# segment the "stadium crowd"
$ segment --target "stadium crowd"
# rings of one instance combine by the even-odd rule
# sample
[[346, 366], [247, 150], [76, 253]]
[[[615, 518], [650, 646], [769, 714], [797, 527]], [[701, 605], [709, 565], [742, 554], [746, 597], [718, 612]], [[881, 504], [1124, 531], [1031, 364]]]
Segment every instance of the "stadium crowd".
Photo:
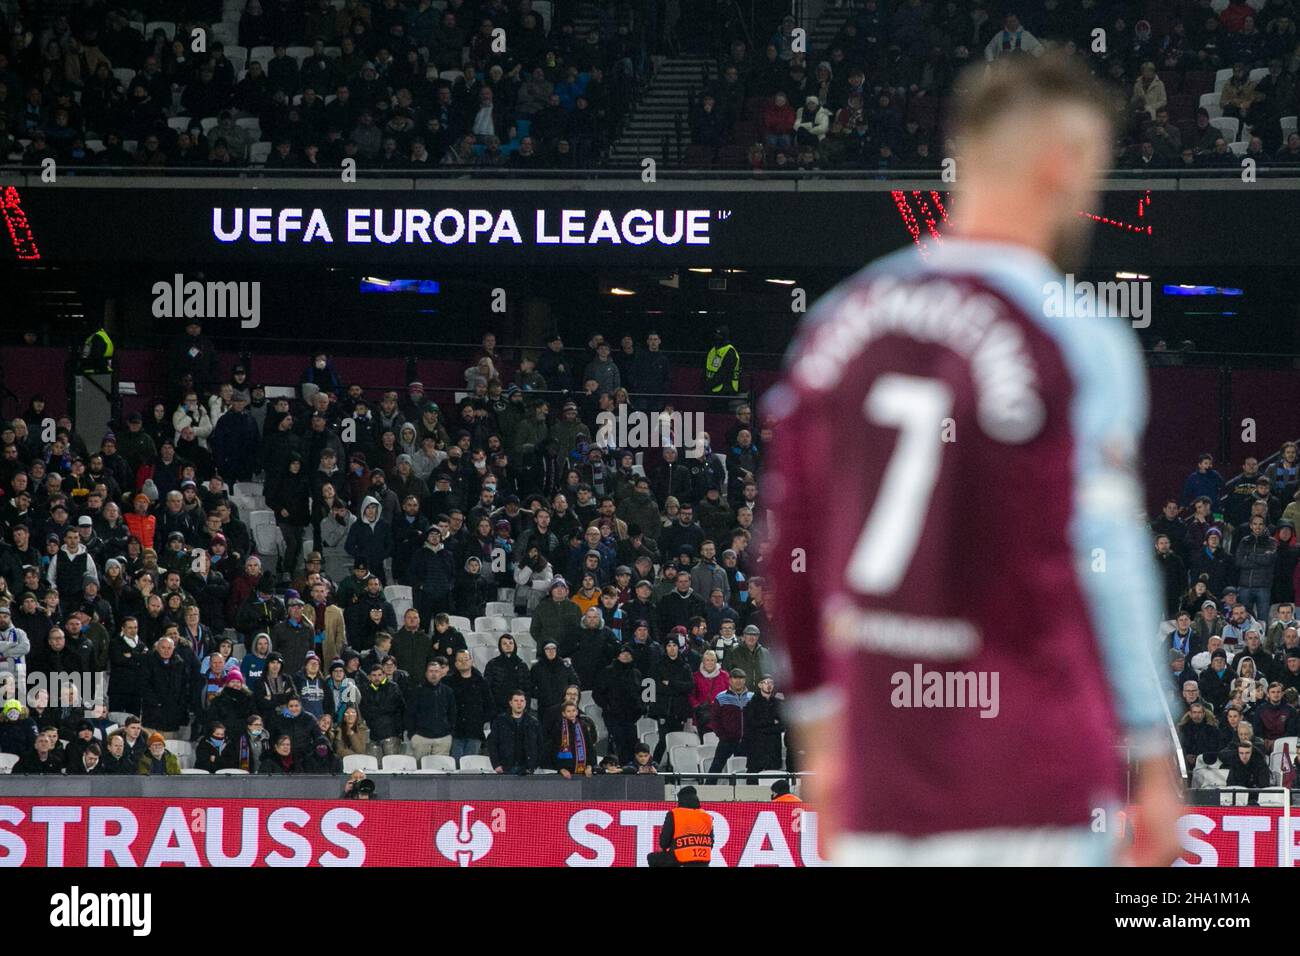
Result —
[[[254, 0], [232, 5], [221, 0], [133, 0], [125, 4], [79, 0], [0, 5], [0, 159], [34, 166], [52, 157], [62, 166], [171, 167], [331, 169], [350, 157], [363, 169], [419, 170], [435, 166], [535, 168], [587, 167], [597, 163], [649, 75], [651, 55], [663, 45], [654, 2], [584, 5], [568, 0], [536, 4], [529, 0]], [[584, 11], [596, 24], [580, 33], [574, 20]], [[203, 37], [203, 49], [195, 50], [195, 30]]]
[[855, 0], [843, 27], [825, 47], [798, 52], [794, 18], [786, 17], [764, 43], [754, 46], [737, 39], [693, 104], [687, 165], [745, 169], [856, 169], [886, 171], [939, 169], [943, 157], [957, 157], [960, 149], [944, 133], [945, 105], [959, 89], [963, 67], [971, 63], [1062, 48], [1080, 57], [1111, 90], [1116, 128], [1115, 165], [1137, 169], [1238, 168], [1246, 155], [1262, 166], [1300, 166], [1300, 135], [1296, 134], [1296, 79], [1300, 72], [1300, 41], [1294, 0], [1141, 0], [1043, 0], [1037, 3], [1001, 4], [978, 0]]
[[641, 344], [623, 334], [616, 349], [596, 334], [585, 352], [565, 350], [559, 334], [514, 361], [487, 334], [465, 372], [465, 397], [447, 409], [427, 397], [422, 381], [376, 395], [341, 379], [327, 353], [308, 358], [294, 397], [272, 398], [241, 364], [222, 376], [215, 348], [192, 319], [167, 355], [172, 389], [88, 443], [67, 417], [53, 419], [40, 395], [0, 430], [0, 752], [17, 755], [16, 773], [179, 773], [175, 740], [190, 740], [197, 769], [337, 773], [348, 755], [487, 757], [496, 772], [651, 772], [670, 763], [669, 734], [718, 735], [711, 772], [744, 755], [749, 771], [785, 769], [779, 662], [765, 644], [771, 600], [763, 585], [763, 509], [757, 485], [769, 433], [739, 398], [725, 436], [697, 435], [695, 449], [663, 447], [642, 466], [600, 429], [596, 416], [624, 404], [661, 408], [672, 367], [654, 331]]
[[1295, 737], [1300, 733], [1300, 625], [1294, 613], [1300, 578], [1300, 552], [1295, 527], [1300, 515], [1300, 464], [1295, 443], [1287, 442], [1267, 469], [1254, 457], [1245, 458], [1239, 476], [1225, 482], [1209, 453], [1201, 455], [1178, 496], [1170, 497], [1151, 525], [1163, 580], [1167, 638], [1164, 644], [1171, 682], [1168, 690], [1179, 717], [1178, 727], [1190, 777], [1199, 765], [1228, 771], [1227, 785], [1264, 787], [1294, 780]]

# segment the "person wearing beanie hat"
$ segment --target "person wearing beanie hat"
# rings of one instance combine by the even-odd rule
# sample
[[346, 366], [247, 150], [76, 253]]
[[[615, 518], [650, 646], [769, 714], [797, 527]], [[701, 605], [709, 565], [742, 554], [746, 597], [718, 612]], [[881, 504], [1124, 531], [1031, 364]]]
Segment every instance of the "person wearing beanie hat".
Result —
[[[550, 709], [563, 701], [566, 688], [572, 685], [580, 685], [580, 677], [567, 657], [561, 657], [559, 650], [560, 645], [556, 639], [548, 637], [540, 642], [539, 655], [530, 672], [531, 682], [539, 713], [545, 715]], [[577, 640], [576, 633], [573, 639]]]
[[557, 575], [552, 581], [549, 592], [549, 599], [543, 600], [534, 608], [529, 630], [539, 649], [548, 640], [552, 640], [566, 652], [560, 656], [570, 657], [580, 632], [582, 612], [576, 604], [569, 600], [569, 587], [564, 578]]
[[1205, 532], [1202, 545], [1188, 556], [1188, 571], [1194, 581], [1204, 574], [1208, 591], [1214, 595], [1222, 595], [1233, 579], [1234, 568], [1232, 560], [1221, 547], [1223, 536], [1222, 531], [1216, 526], [1210, 526]]
[[138, 775], [181, 775], [181, 769], [177, 756], [166, 748], [166, 740], [161, 732], [153, 732], [148, 739], [146, 754], [140, 758], [137, 770]]
[[1221, 711], [1232, 695], [1232, 685], [1237, 676], [1233, 668], [1229, 667], [1227, 651], [1221, 645], [1210, 651], [1210, 664], [1200, 675], [1198, 681], [1201, 698], [1211, 706], [1216, 713]]

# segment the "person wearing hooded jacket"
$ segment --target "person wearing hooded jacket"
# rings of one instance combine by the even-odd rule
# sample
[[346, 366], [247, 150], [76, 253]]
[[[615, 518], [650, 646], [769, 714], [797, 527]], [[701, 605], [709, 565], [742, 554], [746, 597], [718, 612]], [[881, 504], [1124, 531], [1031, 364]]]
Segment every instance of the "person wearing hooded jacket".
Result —
[[508, 712], [510, 695], [517, 690], [523, 690], [531, 699], [532, 691], [531, 679], [528, 666], [518, 655], [515, 641], [509, 634], [502, 634], [498, 641], [498, 656], [488, 661], [483, 673], [488, 685], [494, 715]]
[[392, 551], [392, 538], [389, 524], [381, 517], [381, 507], [379, 501], [371, 495], [363, 500], [360, 510], [360, 519], [350, 528], [345, 544], [345, 550], [355, 560], [364, 561], [372, 573], [378, 577], [382, 583], [387, 583], [384, 566]]
[[494, 583], [484, 579], [482, 573], [482, 561], [478, 556], [472, 555], [466, 559], [462, 568], [457, 574], [452, 600], [452, 607], [456, 614], [472, 620], [484, 615], [487, 603], [495, 600], [497, 590]]
[[407, 574], [407, 579], [414, 591], [415, 603], [423, 621], [432, 620], [435, 615], [450, 610], [452, 593], [456, 578], [455, 561], [450, 551], [443, 545], [441, 529], [433, 525], [427, 531], [424, 545], [412, 558]]
[[637, 741], [636, 723], [642, 712], [641, 689], [641, 675], [633, 663], [633, 651], [630, 643], [623, 643], [616, 659], [601, 672], [593, 694], [609, 730], [611, 745], [622, 762], [631, 762]]
[[548, 709], [560, 703], [564, 697], [565, 688], [572, 684], [580, 684], [580, 677], [569, 661], [560, 656], [558, 643], [552, 639], [546, 639], [540, 649], [540, 656], [529, 672], [539, 713], [545, 714]]

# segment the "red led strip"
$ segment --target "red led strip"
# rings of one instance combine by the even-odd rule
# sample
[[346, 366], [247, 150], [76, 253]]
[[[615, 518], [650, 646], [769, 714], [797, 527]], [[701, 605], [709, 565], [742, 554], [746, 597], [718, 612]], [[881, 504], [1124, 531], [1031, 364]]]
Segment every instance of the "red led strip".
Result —
[[[905, 191], [897, 190], [890, 193], [912, 241], [920, 248], [923, 255], [927, 252], [926, 239], [922, 234], [922, 222], [930, 238], [941, 242], [942, 236], [939, 226], [948, 222], [948, 216], [941, 192], [933, 191], [924, 194], [920, 191], [912, 191], [910, 197]], [[1153, 227], [1149, 224], [1135, 224], [1080, 210], [1078, 214], [1100, 224], [1107, 225], [1125, 232], [1149, 236], [1153, 234]], [[1138, 200], [1136, 213], [1139, 220], [1146, 219], [1146, 210], [1151, 204], [1151, 194], [1148, 190]], [[938, 219], [930, 208], [931, 204], [937, 209]], [[916, 207], [913, 211], [913, 201]]]
[[5, 187], [0, 197], [0, 212], [4, 217], [15, 253], [18, 259], [31, 261], [41, 259], [28, 219], [21, 205], [21, 197], [16, 187]]

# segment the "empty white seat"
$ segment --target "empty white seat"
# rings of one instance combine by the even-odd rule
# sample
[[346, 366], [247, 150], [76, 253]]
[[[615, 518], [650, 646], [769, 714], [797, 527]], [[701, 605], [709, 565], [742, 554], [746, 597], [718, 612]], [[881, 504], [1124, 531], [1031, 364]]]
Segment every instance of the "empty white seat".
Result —
[[399, 585], [388, 585], [383, 590], [384, 596], [390, 601], [403, 600], [409, 603], [413, 600], [413, 594], [411, 586]]
[[238, 768], [224, 768], [216, 771], [216, 774], [237, 775], [242, 774], [247, 775], [249, 771]]
[[0, 773], [5, 774], [11, 773], [12, 769], [19, 759], [19, 755], [7, 753], [0, 753]]
[[518, 656], [524, 663], [530, 667], [536, 663], [537, 659], [537, 653], [534, 648], [521, 646], [517, 650]]
[[1224, 139], [1229, 143], [1235, 142], [1237, 138], [1240, 122], [1237, 118], [1220, 116], [1209, 120], [1210, 124], [1222, 133]]
[[583, 690], [580, 694], [580, 706], [585, 711], [587, 707], [594, 705], [594, 693], [590, 690]]
[[449, 615], [449, 623], [451, 627], [459, 631], [464, 635], [474, 630], [473, 624], [468, 618], [454, 615]]
[[1232, 77], [1233, 69], [1229, 67], [1220, 69], [1216, 72], [1214, 92], [1221, 95], [1221, 93], [1228, 80]]
[[[260, 120], [258, 117], [240, 117], [235, 120], [235, 125], [241, 128], [251, 130], [257, 133], [260, 138], [261, 133]], [[257, 493], [257, 496], [261, 494], [260, 487]]]
[[182, 774], [199, 774], [210, 775], [208, 771], [203, 769], [190, 767], [189, 768], [183, 767], [181, 771]]
[[1281, 117], [1279, 121], [1284, 139], [1292, 133], [1297, 132], [1298, 124], [1298, 117], [1294, 115]]
[[313, 49], [309, 46], [288, 46], [286, 50], [287, 55], [295, 59], [301, 67], [303, 60], [313, 55]]
[[716, 747], [719, 741], [717, 734], [712, 732], [706, 732], [703, 736], [701, 743], [706, 746], [712, 745]]
[[249, 47], [248, 61], [260, 61], [264, 68], [274, 56], [274, 48], [268, 45]]
[[447, 755], [427, 755], [420, 760], [420, 769], [438, 772], [452, 772], [456, 770], [457, 766], [455, 758]]
[[211, 132], [219, 123], [219, 119], [214, 116], [201, 118], [200, 124], [205, 135]]
[[640, 741], [650, 748], [652, 754], [657, 750], [659, 742], [659, 733], [657, 730], [645, 733], [640, 736]]
[[747, 768], [747, 758], [744, 756], [734, 756], [729, 758], [726, 763], [726, 771], [729, 773], [739, 773], [744, 772]]
[[707, 770], [711, 765], [717, 750], [717, 746], [713, 744], [705, 744], [698, 747], [696, 752], [699, 759], [700, 766], [702, 770]]
[[268, 158], [272, 148], [272, 144], [268, 142], [257, 142], [250, 145], [249, 150], [249, 162], [253, 164], [264, 164]]
[[500, 601], [496, 602], [487, 602], [485, 610], [485, 614], [489, 616], [494, 616], [508, 619], [513, 617], [514, 611], [514, 607], [513, 602], [507, 602]]
[[682, 773], [696, 773], [700, 771], [700, 761], [696, 748], [679, 746], [670, 748], [670, 759], [673, 770]]
[[467, 755], [460, 758], [459, 765], [459, 770], [463, 772], [467, 771], [474, 772], [474, 771], [488, 773], [495, 772], [489, 757], [485, 755]]
[[509, 623], [504, 617], [489, 615], [477, 617], [473, 625], [474, 631], [494, 631], [498, 633], [509, 631]]
[[357, 770], [371, 771], [379, 768], [379, 761], [373, 756], [368, 754], [354, 754], [343, 757], [343, 768], [346, 773], [351, 773]]
[[545, 768], [539, 768], [534, 771], [534, 775], [557, 775], [558, 771], [553, 769]]
[[1274, 742], [1271, 749], [1271, 753], [1281, 753], [1285, 748], [1294, 760], [1297, 758], [1297, 744], [1300, 743], [1300, 738], [1293, 736], [1277, 738]]
[[404, 754], [395, 754], [383, 757], [381, 764], [382, 769], [394, 771], [408, 771], [415, 770], [418, 766], [415, 757]]
[[529, 633], [531, 625], [531, 617], [520, 616], [512, 618], [511, 625], [512, 634], [524, 634]]
[[453, 82], [458, 78], [462, 76], [462, 71], [453, 69], [453, 70], [442, 70], [439, 75], [442, 80]]
[[677, 732], [668, 732], [666, 740], [666, 746], [671, 750], [684, 746], [694, 747], [698, 747], [700, 743], [699, 737], [694, 733], [679, 731]]
[[279, 528], [274, 525], [257, 525], [252, 528], [255, 546], [258, 555], [267, 556], [279, 555], [281, 549], [282, 536]]
[[250, 529], [255, 528], [261, 525], [267, 525], [274, 526], [276, 522], [274, 512], [267, 510], [252, 511], [248, 516], [247, 523]]
[[86, 148], [93, 153], [97, 153], [101, 152], [105, 149], [105, 145], [101, 139], [86, 139], [85, 144]]
[[1199, 107], [1205, 109], [1211, 119], [1222, 116], [1221, 95], [1219, 92], [1208, 93], [1202, 94], [1199, 101]]
[[195, 749], [194, 744], [189, 741], [172, 739], [165, 742], [165, 749], [179, 756], [184, 755], [188, 755], [193, 756]]
[[515, 588], [497, 588], [498, 602], [510, 602], [512, 609], [515, 592]]
[[190, 117], [186, 116], [175, 116], [167, 118], [167, 124], [171, 129], [182, 132], [188, 129], [190, 121]]
[[517, 647], [520, 652], [527, 650], [535, 654], [538, 649], [536, 640], [529, 634], [525, 633], [511, 635], [515, 642]]
[[487, 664], [496, 654], [495, 648], [482, 645], [478, 645], [471, 648], [471, 655], [474, 666], [481, 672], [485, 670]]
[[647, 733], [658, 730], [658, 723], [652, 718], [646, 717], [642, 717], [637, 720], [636, 727], [639, 738]]
[[[230, 58], [230, 49], [238, 43], [238, 24], [227, 21], [220, 21], [213, 24], [211, 30], [211, 36], [213, 40], [221, 42], [227, 48], [226, 52], [227, 58]], [[244, 55], [241, 49], [241, 61], [238, 68], [242, 68]]]

